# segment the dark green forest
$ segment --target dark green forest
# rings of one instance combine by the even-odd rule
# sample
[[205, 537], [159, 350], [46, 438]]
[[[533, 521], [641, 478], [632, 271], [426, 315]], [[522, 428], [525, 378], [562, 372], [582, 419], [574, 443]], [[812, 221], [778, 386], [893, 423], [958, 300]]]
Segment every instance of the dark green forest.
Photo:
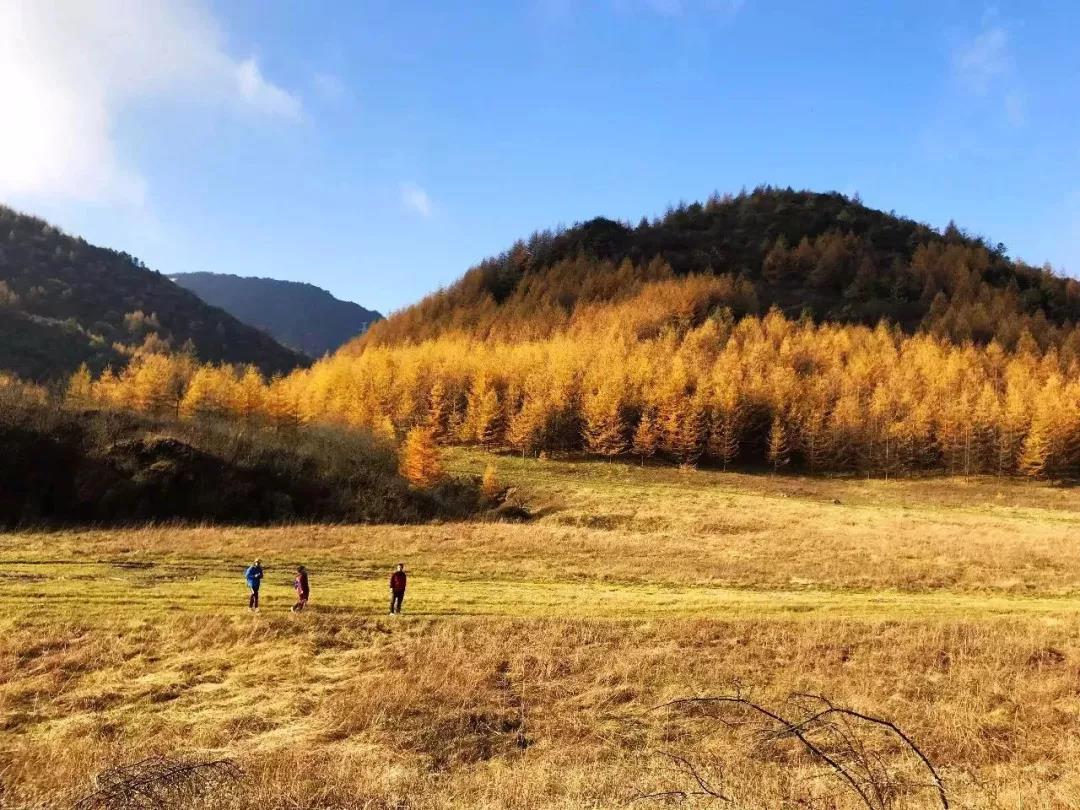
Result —
[[121, 367], [133, 351], [144, 345], [154, 349], [191, 351], [203, 362], [253, 363], [266, 373], [286, 372], [306, 363], [306, 358], [216, 307], [212, 307], [130, 255], [91, 245], [79, 238], [69, 236], [43, 220], [0, 206], [0, 367], [28, 379], [42, 380], [70, 373], [83, 362], [96, 372], [107, 366]]

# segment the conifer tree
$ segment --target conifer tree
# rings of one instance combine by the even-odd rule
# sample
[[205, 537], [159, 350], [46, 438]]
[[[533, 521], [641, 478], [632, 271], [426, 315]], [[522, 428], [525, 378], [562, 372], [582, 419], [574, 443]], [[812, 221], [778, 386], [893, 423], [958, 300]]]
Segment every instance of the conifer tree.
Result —
[[444, 475], [439, 451], [432, 431], [426, 427], [413, 427], [407, 434], [401, 450], [401, 473], [410, 483], [419, 488], [430, 488], [439, 482]]
[[91, 402], [93, 394], [93, 380], [88, 368], [84, 362], [71, 376], [68, 381], [65, 393], [65, 403], [70, 407], [85, 407]]
[[653, 408], [647, 406], [643, 411], [634, 432], [632, 444], [633, 452], [640, 457], [641, 465], [644, 466], [645, 459], [653, 456], [657, 451], [660, 440], [660, 432], [656, 414]]
[[827, 412], [822, 404], [816, 403], [811, 405], [799, 421], [799, 445], [808, 467], [811, 473], [819, 471], [826, 467], [829, 459], [829, 450], [828, 433], [826, 425]]
[[1050, 470], [1052, 453], [1051, 427], [1040, 414], [1032, 423], [1029, 431], [1023, 443], [1018, 465], [1020, 472], [1030, 477], [1045, 477]]
[[619, 395], [615, 387], [602, 389], [586, 397], [583, 407], [583, 433], [586, 451], [609, 458], [622, 454], [626, 448], [626, 428]]
[[1025, 438], [1030, 427], [1031, 417], [1027, 399], [1019, 388], [1010, 388], [1003, 408], [997, 442], [997, 473], [1003, 475], [1012, 475], [1018, 471]]
[[301, 422], [300, 410], [295, 393], [292, 389], [289, 379], [276, 376], [269, 384], [264, 399], [264, 405], [267, 418], [272, 425], [280, 429], [293, 429], [299, 426]]
[[180, 415], [185, 418], [221, 416], [227, 411], [230, 395], [228, 389], [230, 381], [227, 371], [214, 366], [206, 365], [200, 367], [194, 374], [180, 404]]
[[482, 373], [474, 379], [468, 402], [465, 432], [467, 441], [475, 442], [487, 447], [495, 447], [502, 438], [502, 423], [503, 415], [497, 392], [490, 378], [486, 374]]
[[233, 391], [231, 406], [233, 413], [249, 422], [255, 421], [264, 410], [264, 383], [261, 375], [255, 367], [250, 365], [245, 367], [243, 373]]
[[428, 411], [426, 423], [438, 443], [443, 443], [449, 434], [450, 426], [451, 407], [450, 398], [447, 393], [445, 385], [441, 379], [437, 379], [432, 386], [428, 399]]
[[511, 448], [521, 453], [523, 459], [528, 454], [534, 452], [541, 447], [543, 436], [546, 410], [541, 400], [531, 397], [526, 397], [516, 412], [511, 415], [506, 429], [506, 440]]
[[498, 481], [496, 469], [494, 463], [489, 463], [485, 468], [481, 481], [481, 492], [484, 498], [490, 502], [496, 501], [501, 493], [501, 487]]
[[768, 461], [772, 464], [774, 473], [782, 466], [786, 465], [790, 459], [790, 451], [787, 434], [787, 430], [782, 416], [778, 414], [773, 417], [769, 433], [767, 456]]
[[707, 428], [707, 415], [703, 396], [700, 392], [683, 399], [676, 413], [672, 449], [676, 458], [681, 466], [690, 467], [696, 465], [704, 450]]
[[392, 420], [389, 416], [384, 415], [376, 418], [374, 422], [371, 426], [371, 432], [376, 438], [388, 444], [396, 444], [398, 436], [397, 430]]

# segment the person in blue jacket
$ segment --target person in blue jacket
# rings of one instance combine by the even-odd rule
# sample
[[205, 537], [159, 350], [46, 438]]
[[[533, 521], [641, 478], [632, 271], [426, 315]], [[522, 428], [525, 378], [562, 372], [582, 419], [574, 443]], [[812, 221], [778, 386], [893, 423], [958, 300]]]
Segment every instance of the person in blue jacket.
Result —
[[259, 606], [259, 591], [264, 572], [261, 563], [261, 559], [257, 559], [245, 570], [245, 578], [250, 589], [249, 606], [250, 610], [258, 610]]

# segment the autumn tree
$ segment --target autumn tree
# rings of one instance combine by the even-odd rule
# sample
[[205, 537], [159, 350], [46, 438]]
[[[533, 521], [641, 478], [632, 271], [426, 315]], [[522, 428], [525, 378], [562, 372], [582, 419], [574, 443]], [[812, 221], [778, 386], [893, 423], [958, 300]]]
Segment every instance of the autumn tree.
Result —
[[739, 396], [738, 388], [728, 382], [715, 398], [709, 420], [707, 446], [708, 454], [722, 464], [724, 471], [736, 459], [740, 451], [740, 437], [744, 415], [744, 408]]
[[68, 381], [64, 397], [65, 403], [70, 407], [84, 407], [91, 402], [93, 394], [93, 378], [84, 362], [71, 376]]
[[682, 399], [669, 423], [669, 441], [671, 450], [681, 466], [690, 467], [696, 465], [704, 450], [707, 427], [707, 416], [704, 397], [700, 392]]
[[432, 430], [426, 427], [413, 427], [407, 434], [401, 450], [400, 459], [400, 467], [402, 475], [415, 486], [421, 488], [430, 488], [439, 482], [444, 475], [439, 451]]
[[270, 381], [264, 396], [264, 407], [269, 423], [280, 429], [293, 429], [299, 426], [302, 420], [297, 394], [288, 378], [277, 376]]
[[428, 398], [428, 406], [426, 423], [435, 439], [442, 444], [449, 436], [451, 424], [451, 400], [443, 380], [436, 380], [432, 386]]
[[249, 365], [244, 370], [237, 384], [233, 389], [233, 395], [230, 405], [233, 413], [248, 422], [254, 421], [264, 412], [265, 398], [265, 383], [257, 368]]
[[503, 414], [500, 401], [492, 380], [487, 374], [482, 373], [473, 380], [468, 399], [466, 420], [463, 427], [463, 439], [467, 442], [475, 442], [486, 447], [495, 447], [502, 438]]
[[547, 421], [548, 409], [543, 399], [537, 396], [526, 395], [517, 409], [511, 414], [505, 433], [506, 442], [514, 450], [521, 453], [523, 457], [538, 450], [542, 446]]
[[[830, 455], [829, 435], [826, 424], [828, 413], [821, 402], [812, 404], [801, 412], [798, 421], [798, 442], [799, 446], [810, 472], [816, 472], [826, 468]], [[888, 469], [888, 450], [886, 450], [886, 469]], [[770, 449], [772, 444], [770, 430]]]
[[619, 390], [616, 384], [593, 392], [586, 396], [582, 407], [583, 429], [585, 448], [588, 452], [610, 458], [621, 454], [627, 449], [626, 426]]
[[660, 440], [660, 430], [655, 410], [647, 406], [642, 412], [633, 434], [632, 447], [633, 452], [640, 457], [641, 465], [644, 466], [645, 459], [651, 457], [656, 454]]
[[180, 405], [180, 415], [186, 418], [201, 417], [220, 417], [227, 413], [231, 396], [232, 378], [228, 371], [219, 367], [207, 365], [198, 368], [192, 377]]
[[490, 502], [497, 500], [502, 492], [502, 489], [497, 476], [497, 472], [494, 464], [489, 463], [485, 468], [481, 481], [481, 493], [486, 500]]
[[1030, 477], [1043, 477], [1049, 472], [1052, 456], [1051, 426], [1042, 418], [1037, 418], [1032, 424], [1028, 433], [1023, 442], [1018, 467], [1020, 472]]
[[788, 432], [783, 417], [778, 414], [772, 418], [768, 439], [767, 459], [772, 465], [775, 472], [790, 461], [790, 449], [788, 441]]

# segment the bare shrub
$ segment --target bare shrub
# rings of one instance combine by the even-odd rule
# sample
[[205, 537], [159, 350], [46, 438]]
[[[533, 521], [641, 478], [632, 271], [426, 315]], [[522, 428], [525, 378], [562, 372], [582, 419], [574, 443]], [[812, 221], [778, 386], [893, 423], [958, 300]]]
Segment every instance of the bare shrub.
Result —
[[[781, 708], [772, 708], [738, 694], [678, 699], [654, 707], [651, 711], [678, 711], [683, 719], [728, 731], [730, 757], [714, 758], [706, 765], [689, 752], [665, 750], [654, 751], [680, 783], [657, 791], [639, 791], [633, 800], [684, 800], [701, 797], [736, 803], [739, 787], [733, 772], [740, 771], [740, 758], [763, 765], [775, 764], [790, 772], [789, 796], [776, 798], [796, 806], [814, 806], [819, 802], [835, 802], [843, 793], [866, 810], [888, 810], [908, 806], [916, 797], [948, 810], [949, 803], [943, 779], [922, 749], [892, 721], [836, 705], [825, 696], [794, 693]], [[822, 794], [822, 776], [830, 777], [837, 790]], [[812, 785], [807, 795], [795, 795]]]
[[72, 810], [164, 810], [187, 807], [195, 800], [205, 797], [224, 786], [238, 782], [244, 774], [234, 761], [227, 759], [216, 760], [174, 759], [158, 756], [153, 756], [131, 764], [105, 770], [95, 777], [96, 790], [75, 802]]

